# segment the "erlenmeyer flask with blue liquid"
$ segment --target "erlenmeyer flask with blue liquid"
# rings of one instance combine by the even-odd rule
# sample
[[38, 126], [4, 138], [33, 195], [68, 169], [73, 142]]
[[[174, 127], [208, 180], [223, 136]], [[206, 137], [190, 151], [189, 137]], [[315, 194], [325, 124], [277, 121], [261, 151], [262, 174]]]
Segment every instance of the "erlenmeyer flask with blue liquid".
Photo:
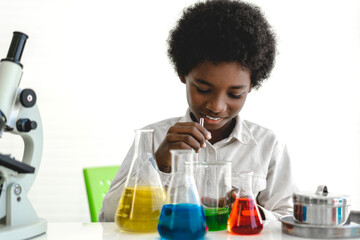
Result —
[[171, 150], [172, 164], [172, 177], [167, 192], [166, 203], [163, 207], [161, 213], [158, 226], [158, 231], [162, 239], [203, 239], [208, 229], [207, 227], [204, 213], [194, 179], [194, 150]]

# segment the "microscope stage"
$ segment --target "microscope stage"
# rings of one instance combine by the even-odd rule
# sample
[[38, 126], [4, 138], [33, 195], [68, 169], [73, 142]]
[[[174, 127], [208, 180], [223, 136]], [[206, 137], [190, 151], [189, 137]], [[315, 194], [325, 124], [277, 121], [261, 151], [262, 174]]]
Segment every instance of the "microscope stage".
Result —
[[15, 171], [19, 173], [34, 173], [35, 169], [35, 168], [29, 165], [18, 161], [13, 158], [10, 157], [10, 155], [6, 155], [0, 154], [0, 165]]

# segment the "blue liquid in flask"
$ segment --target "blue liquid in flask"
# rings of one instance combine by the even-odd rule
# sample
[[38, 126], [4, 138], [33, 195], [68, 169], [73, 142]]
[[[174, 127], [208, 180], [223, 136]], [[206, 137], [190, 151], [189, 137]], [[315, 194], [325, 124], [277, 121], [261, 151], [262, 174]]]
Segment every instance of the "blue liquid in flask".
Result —
[[191, 204], [167, 204], [163, 206], [160, 217], [158, 227], [158, 231], [162, 239], [203, 239], [207, 231], [206, 222], [204, 212], [201, 205]]

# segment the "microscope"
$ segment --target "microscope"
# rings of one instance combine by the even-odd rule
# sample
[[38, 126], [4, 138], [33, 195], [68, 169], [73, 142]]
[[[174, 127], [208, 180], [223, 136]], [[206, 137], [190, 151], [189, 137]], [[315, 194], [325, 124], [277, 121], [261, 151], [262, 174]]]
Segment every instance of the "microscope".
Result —
[[0, 140], [3, 135], [8, 133], [19, 135], [24, 142], [24, 149], [22, 161], [19, 161], [7, 154], [0, 153], [0, 240], [27, 239], [46, 233], [47, 228], [47, 224], [46, 220], [39, 218], [36, 212], [28, 199], [27, 194], [35, 179], [40, 165], [42, 155], [43, 143], [43, 135], [40, 115], [36, 103], [36, 93], [31, 89], [20, 89], [19, 86], [22, 75], [22, 71], [23, 67], [20, 61], [25, 44], [28, 37], [26, 34], [19, 32], [14, 32], [7, 57], [0, 62]]

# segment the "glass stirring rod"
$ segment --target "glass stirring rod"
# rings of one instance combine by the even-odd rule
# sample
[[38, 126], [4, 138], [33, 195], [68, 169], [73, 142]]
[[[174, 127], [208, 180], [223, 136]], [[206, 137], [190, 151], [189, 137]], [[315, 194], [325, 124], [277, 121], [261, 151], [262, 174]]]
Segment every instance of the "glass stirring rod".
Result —
[[[198, 162], [199, 162], [199, 154], [201, 150], [202, 149], [199, 149], [199, 153], [198, 151], [195, 155], [195, 161]], [[203, 128], [204, 124], [204, 118], [200, 118], [199, 121], [199, 123]]]
[[200, 118], [199, 123], [203, 128], [204, 125], [204, 118]]
[[[216, 162], [217, 160], [217, 153], [215, 149], [212, 145], [207, 139], [206, 141], [206, 145], [209, 146], [209, 150], [211, 153], [206, 157], [208, 162]], [[203, 127], [204, 127], [204, 118], [200, 118], [199, 120], [199, 124]], [[198, 155], [199, 155], [197, 152], [196, 156], [196, 160], [198, 160]]]

